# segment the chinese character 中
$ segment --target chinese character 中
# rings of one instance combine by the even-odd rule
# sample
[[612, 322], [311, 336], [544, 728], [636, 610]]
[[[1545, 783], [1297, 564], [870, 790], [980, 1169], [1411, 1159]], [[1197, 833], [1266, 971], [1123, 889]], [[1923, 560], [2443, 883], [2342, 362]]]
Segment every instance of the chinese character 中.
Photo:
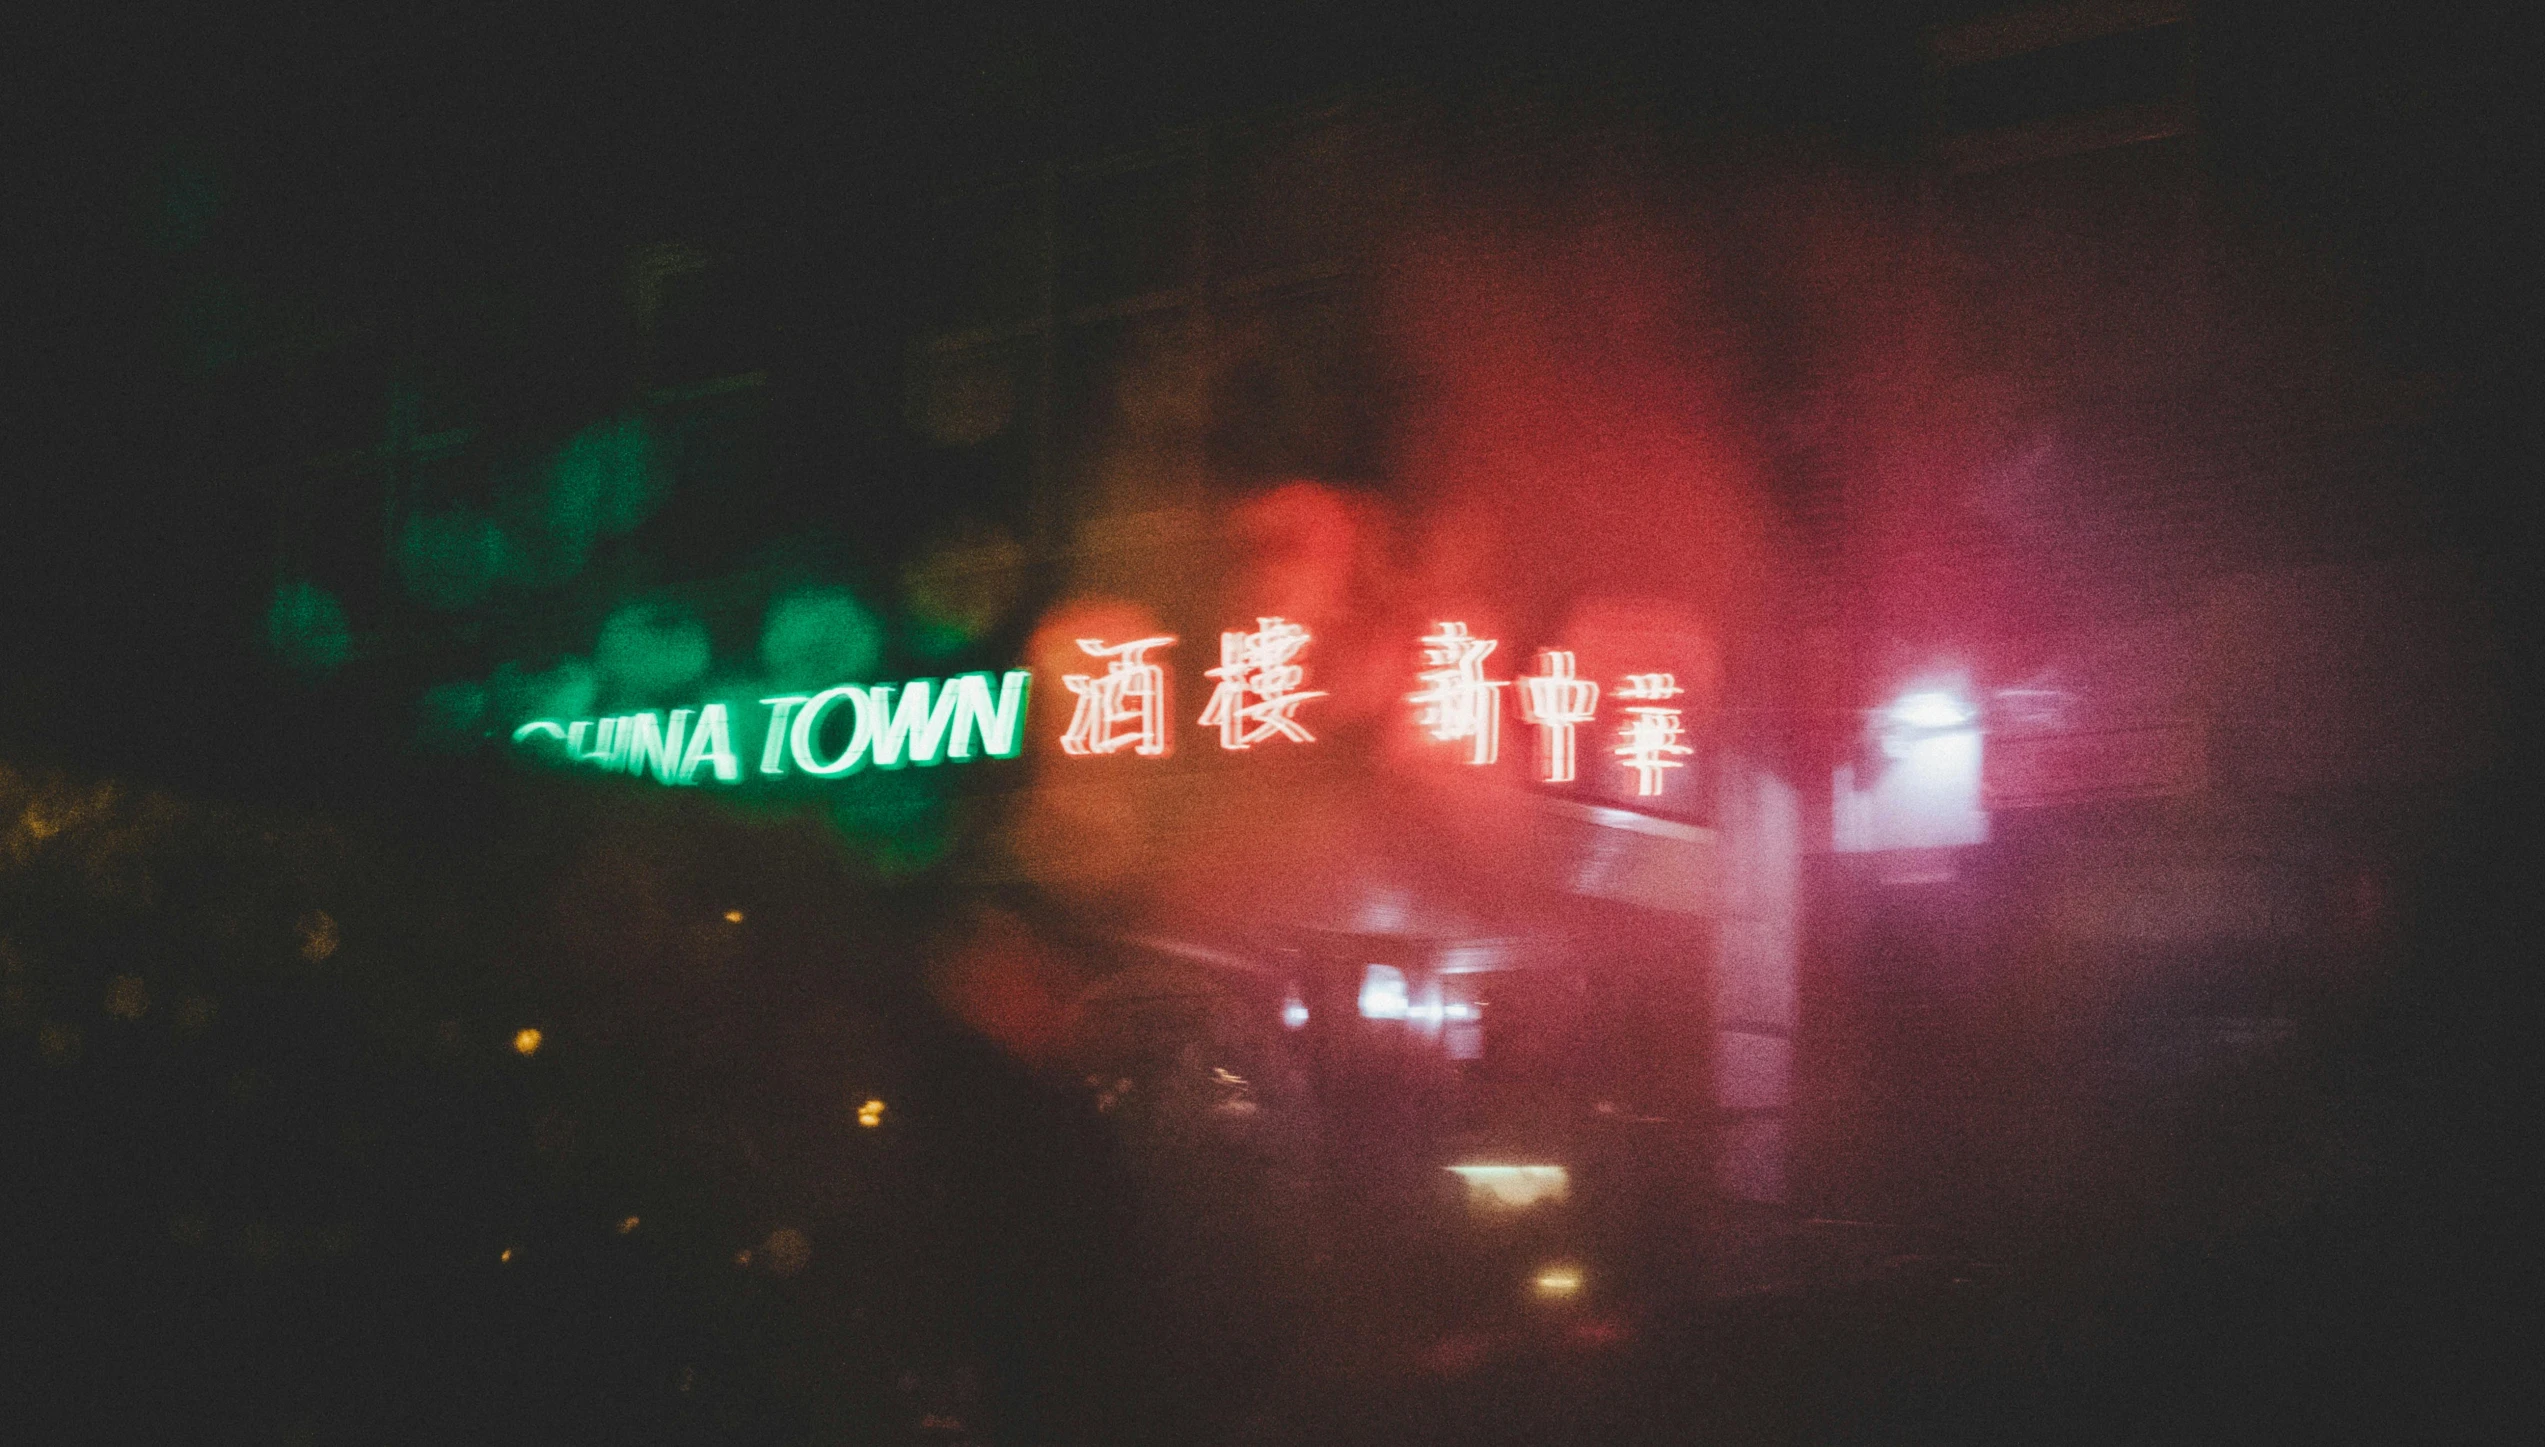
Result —
[[1166, 707], [1167, 680], [1163, 669], [1145, 657], [1149, 650], [1173, 645], [1173, 636], [1156, 636], [1110, 646], [1097, 639], [1076, 639], [1078, 646], [1090, 656], [1108, 660], [1103, 676], [1064, 675], [1063, 682], [1078, 698], [1070, 725], [1060, 740], [1063, 751], [1080, 756], [1110, 754], [1129, 745], [1138, 756], [1166, 755], [1170, 745]]
[[1469, 764], [1489, 765], [1498, 757], [1500, 708], [1498, 691], [1509, 682], [1485, 679], [1482, 665], [1499, 641], [1472, 637], [1462, 622], [1442, 622], [1435, 634], [1424, 636], [1426, 670], [1419, 675], [1425, 687], [1408, 698], [1421, 706], [1418, 721], [1438, 741], [1472, 740]]
[[1306, 701], [1325, 696], [1322, 691], [1299, 691], [1305, 670], [1293, 661], [1311, 638], [1304, 627], [1276, 618], [1259, 618], [1259, 627], [1251, 632], [1222, 632], [1222, 665], [1206, 673], [1219, 682], [1199, 724], [1219, 727], [1223, 749], [1242, 750], [1277, 734], [1300, 743], [1314, 742], [1314, 736], [1293, 717], [1293, 711]]
[[1576, 727], [1593, 719], [1600, 692], [1598, 683], [1575, 676], [1575, 654], [1565, 650], [1541, 650], [1541, 674], [1521, 677], [1519, 698], [1524, 719], [1540, 728], [1541, 758], [1546, 783], [1573, 782], [1577, 773]]
[[[1658, 796], [1663, 790], [1663, 770], [1684, 767], [1678, 757], [1693, 754], [1695, 750], [1678, 742], [1682, 732], [1681, 711], [1675, 707], [1643, 706], [1628, 708], [1628, 721], [1620, 732], [1625, 742], [1613, 750], [1626, 768], [1636, 774], [1638, 796]], [[1658, 702], [1680, 696], [1683, 692], [1669, 673], [1629, 675], [1617, 693], [1621, 699]]]

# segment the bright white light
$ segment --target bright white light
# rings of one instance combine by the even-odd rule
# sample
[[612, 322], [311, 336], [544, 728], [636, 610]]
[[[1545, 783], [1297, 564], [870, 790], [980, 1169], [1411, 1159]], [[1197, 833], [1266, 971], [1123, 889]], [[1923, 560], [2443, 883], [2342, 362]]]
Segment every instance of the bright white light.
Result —
[[1983, 843], [1989, 839], [1989, 817], [1981, 798], [1983, 736], [1974, 728], [1922, 732], [1887, 742], [1885, 766], [1868, 787], [1860, 787], [1851, 767], [1842, 765], [1833, 776], [1835, 847], [1844, 852], [1950, 848]]
[[1550, 1164], [1463, 1164], [1446, 1167], [1467, 1184], [1471, 1208], [1496, 1211], [1525, 1209], [1541, 1201], [1562, 1202], [1567, 1194], [1569, 1179], [1565, 1166]]
[[1408, 994], [1403, 973], [1394, 967], [1378, 964], [1365, 965], [1359, 997], [1359, 1010], [1365, 1018], [1405, 1020], [1409, 1012]]
[[1906, 694], [1894, 702], [1889, 711], [1892, 720], [1904, 726], [1921, 729], [1954, 727], [1970, 722], [1975, 715], [1970, 706], [1950, 693], [1930, 690]]
[[1286, 999], [1282, 1008], [1282, 1019], [1285, 1026], [1291, 1029], [1299, 1029], [1306, 1025], [1310, 1017], [1309, 1006], [1294, 993]]

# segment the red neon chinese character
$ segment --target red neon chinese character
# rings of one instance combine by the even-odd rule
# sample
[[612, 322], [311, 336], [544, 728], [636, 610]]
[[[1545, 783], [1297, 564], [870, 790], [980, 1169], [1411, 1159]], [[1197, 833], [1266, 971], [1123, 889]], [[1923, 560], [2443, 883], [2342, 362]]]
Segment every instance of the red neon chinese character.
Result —
[[[1683, 767], [1677, 756], [1693, 755], [1694, 749], [1677, 742], [1682, 732], [1680, 709], [1666, 707], [1629, 707], [1629, 720], [1620, 733], [1625, 742], [1613, 751], [1637, 777], [1638, 796], [1656, 796], [1663, 792], [1663, 770]], [[1633, 700], [1666, 700], [1683, 694], [1670, 673], [1629, 675], [1618, 691], [1618, 698]]]
[[1306, 701], [1326, 695], [1321, 691], [1299, 691], [1305, 670], [1292, 661], [1311, 639], [1304, 628], [1276, 617], [1261, 618], [1254, 632], [1222, 632], [1222, 666], [1207, 671], [1207, 676], [1219, 681], [1199, 724], [1220, 727], [1222, 748], [1240, 751], [1277, 734], [1297, 742], [1314, 742], [1313, 736], [1290, 713]]
[[1435, 634], [1424, 636], [1426, 670], [1419, 675], [1426, 687], [1408, 698], [1422, 707], [1417, 720], [1437, 741], [1472, 740], [1471, 765], [1490, 765], [1498, 757], [1500, 712], [1498, 691], [1508, 683], [1484, 678], [1483, 662], [1497, 646], [1498, 640], [1472, 638], [1462, 622], [1442, 622]]
[[1539, 657], [1543, 673], [1519, 679], [1522, 718], [1540, 728], [1541, 758], [1546, 783], [1565, 783], [1576, 779], [1576, 728], [1594, 717], [1600, 690], [1595, 682], [1575, 677], [1575, 655], [1569, 651], [1542, 650]]
[[1167, 681], [1162, 667], [1146, 660], [1146, 651], [1175, 644], [1174, 636], [1155, 636], [1108, 647], [1099, 639], [1075, 640], [1088, 655], [1109, 660], [1103, 676], [1063, 675], [1063, 683], [1078, 697], [1072, 719], [1060, 742], [1064, 752], [1080, 756], [1109, 754], [1129, 745], [1140, 756], [1159, 756], [1168, 752], [1170, 743], [1166, 710]]

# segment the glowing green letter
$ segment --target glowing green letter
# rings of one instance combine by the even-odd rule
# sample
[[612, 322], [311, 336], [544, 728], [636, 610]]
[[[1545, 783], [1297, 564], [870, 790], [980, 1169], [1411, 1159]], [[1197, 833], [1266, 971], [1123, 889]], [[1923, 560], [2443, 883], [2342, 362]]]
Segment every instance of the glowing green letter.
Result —
[[1022, 729], [1030, 674], [1024, 670], [1009, 670], [1004, 676], [998, 701], [993, 708], [987, 674], [968, 674], [949, 681], [947, 690], [958, 699], [946, 756], [960, 761], [972, 757], [972, 741], [976, 732], [986, 753], [993, 758], [1014, 758], [1022, 749]]
[[696, 772], [702, 764], [712, 763], [718, 781], [726, 783], [736, 782], [739, 771], [730, 743], [727, 707], [720, 703], [711, 703], [704, 706], [684, 752], [678, 774], [678, 783], [694, 784]]
[[572, 761], [596, 765], [607, 771], [617, 771], [623, 759], [626, 740], [618, 718], [605, 718], [598, 721], [596, 745], [588, 751], [582, 745], [587, 731], [597, 727], [588, 721], [578, 721], [569, 727], [567, 737], [567, 753]]
[[[822, 778], [854, 772], [863, 766], [875, 729], [867, 691], [850, 684], [828, 689], [810, 698], [796, 715], [791, 732], [792, 754], [796, 766], [805, 772]], [[855, 716], [852, 738], [839, 756], [828, 764], [819, 763], [814, 754], [815, 735], [830, 705], [843, 699], [851, 703]]]
[[562, 725], [550, 720], [532, 720], [519, 726], [512, 734], [512, 742], [519, 743], [532, 733], [543, 731], [553, 738], [561, 741], [567, 738], [568, 730]]
[[795, 707], [808, 701], [808, 695], [768, 697], [760, 701], [773, 709], [766, 730], [760, 773], [767, 776], [775, 776], [784, 774], [783, 751], [786, 745], [789, 714]]
[[678, 767], [691, 710], [680, 709], [672, 711], [667, 732], [660, 723], [658, 713], [648, 712], [626, 716], [621, 720], [619, 744], [624, 754], [624, 767], [630, 775], [642, 776], [650, 767], [657, 780], [664, 783], [687, 782], [678, 777]]
[[880, 768], [902, 768], [905, 742], [908, 750], [908, 762], [930, 767], [939, 762], [945, 737], [955, 717], [960, 690], [950, 687], [937, 691], [934, 680], [922, 679], [903, 684], [898, 709], [893, 706], [893, 685], [875, 685], [870, 690], [877, 720], [873, 762]]

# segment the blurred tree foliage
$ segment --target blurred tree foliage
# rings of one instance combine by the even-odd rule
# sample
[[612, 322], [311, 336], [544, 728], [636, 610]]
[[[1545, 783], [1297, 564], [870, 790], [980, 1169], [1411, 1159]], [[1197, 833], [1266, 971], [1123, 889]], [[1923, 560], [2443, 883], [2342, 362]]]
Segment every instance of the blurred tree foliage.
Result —
[[[943, 1220], [948, 1164], [1007, 1126], [977, 1106], [980, 1061], [949, 1071], [942, 1027], [916, 991], [909, 912], [858, 878], [819, 818], [744, 823], [693, 802], [527, 783], [544, 824], [479, 860], [427, 860], [393, 837], [299, 814], [0, 766], [0, 1152], [9, 1163], [0, 1295], [16, 1311], [9, 1367], [81, 1423], [84, 1440], [138, 1440], [225, 1422], [239, 1440], [795, 1440], [808, 1431], [869, 1441], [924, 1414], [960, 1415], [973, 1360], [959, 1286], [966, 1254]], [[866, 1100], [888, 1102], [876, 1125], [859, 1122]]]

